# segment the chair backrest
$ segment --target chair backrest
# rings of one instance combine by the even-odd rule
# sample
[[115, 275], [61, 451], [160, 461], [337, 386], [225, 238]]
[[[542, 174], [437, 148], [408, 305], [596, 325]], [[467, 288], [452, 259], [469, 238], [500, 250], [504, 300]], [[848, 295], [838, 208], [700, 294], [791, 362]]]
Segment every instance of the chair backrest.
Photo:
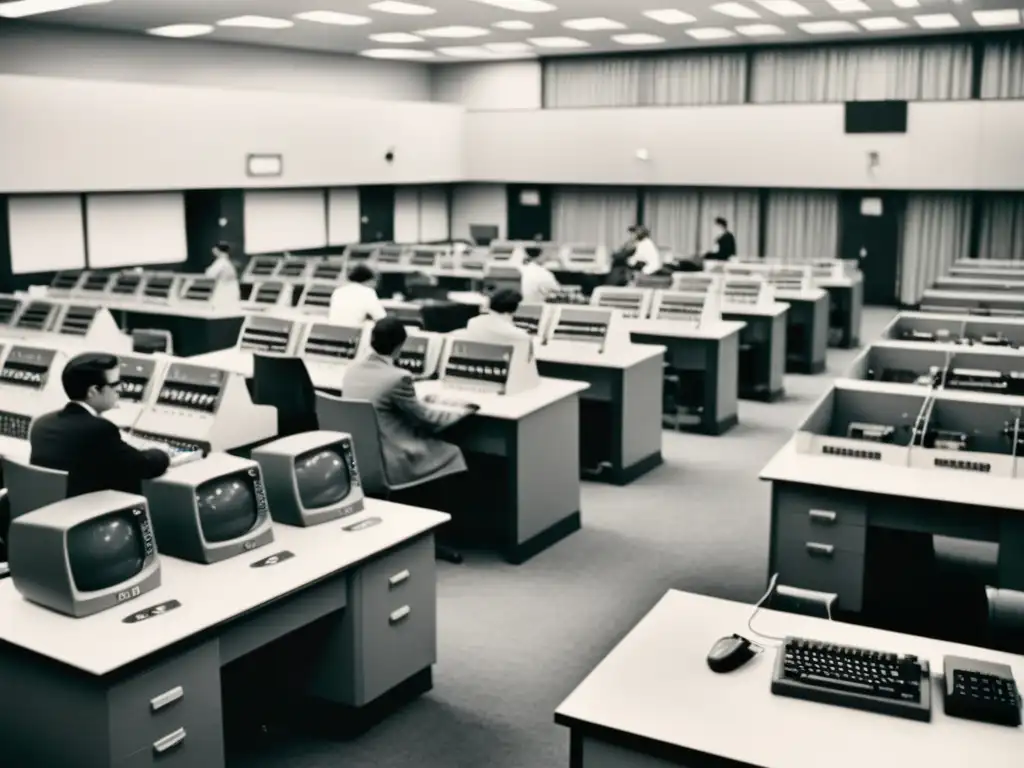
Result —
[[778, 611], [804, 615], [818, 618], [831, 619], [838, 598], [838, 594], [813, 591], [779, 584], [770, 596], [766, 607]]
[[253, 359], [253, 380], [251, 391], [254, 404], [274, 406], [278, 411], [278, 437], [282, 437], [317, 430], [319, 426], [316, 409], [315, 390], [304, 362], [301, 358], [263, 355], [256, 353]]
[[20, 516], [65, 499], [67, 490], [67, 472], [48, 469], [23, 463], [10, 458], [3, 458], [2, 463], [3, 479], [8, 492], [10, 515], [12, 521]]
[[372, 498], [385, 498], [389, 490], [383, 456], [383, 451], [376, 411], [370, 401], [340, 397], [316, 392], [316, 410], [320, 426], [322, 430], [346, 432], [352, 436], [363, 493]]

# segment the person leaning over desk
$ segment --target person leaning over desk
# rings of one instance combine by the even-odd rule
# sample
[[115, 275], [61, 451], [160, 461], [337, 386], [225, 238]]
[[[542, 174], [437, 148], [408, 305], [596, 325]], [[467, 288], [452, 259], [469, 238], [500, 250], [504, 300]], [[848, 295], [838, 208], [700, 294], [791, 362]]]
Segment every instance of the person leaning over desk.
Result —
[[348, 273], [348, 282], [337, 288], [332, 294], [329, 312], [329, 321], [334, 324], [356, 326], [368, 321], [377, 321], [385, 318], [387, 313], [376, 292], [377, 277], [371, 269], [364, 264], [356, 264]]
[[523, 299], [522, 295], [514, 289], [501, 289], [490, 296], [489, 311], [471, 318], [465, 329], [457, 334], [462, 338], [489, 343], [506, 344], [510, 342], [524, 341], [530, 338], [529, 334], [514, 324], [513, 317]]
[[644, 226], [638, 225], [631, 228], [635, 241], [635, 248], [626, 263], [632, 268], [648, 275], [658, 273], [662, 267], [662, 260], [660, 251], [651, 238], [650, 231]]
[[560, 290], [560, 285], [553, 272], [539, 263], [543, 253], [542, 247], [530, 246], [525, 249], [524, 263], [521, 269], [521, 284], [522, 292], [521, 301], [528, 303], [545, 303], [547, 297]]
[[141, 481], [163, 476], [170, 464], [169, 453], [158, 448], [138, 450], [124, 441], [118, 428], [100, 415], [117, 405], [120, 367], [118, 357], [103, 353], [85, 353], [70, 359], [62, 373], [62, 385], [70, 401], [63, 409], [40, 416], [31, 425], [29, 439], [31, 449], [30, 465], [67, 472], [67, 497], [71, 497], [102, 490], [115, 490], [136, 494], [141, 493]]

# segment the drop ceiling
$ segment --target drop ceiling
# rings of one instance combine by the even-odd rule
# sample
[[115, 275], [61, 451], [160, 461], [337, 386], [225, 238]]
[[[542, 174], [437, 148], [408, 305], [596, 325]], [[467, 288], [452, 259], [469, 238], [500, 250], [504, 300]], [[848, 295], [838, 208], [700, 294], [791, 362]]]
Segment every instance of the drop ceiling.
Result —
[[633, 0], [419, 0], [415, 3], [369, 0], [0, 0], [0, 19], [14, 17], [34, 22], [280, 47], [422, 61], [429, 63], [667, 49], [871, 39], [993, 31], [1023, 31], [1023, 0]]

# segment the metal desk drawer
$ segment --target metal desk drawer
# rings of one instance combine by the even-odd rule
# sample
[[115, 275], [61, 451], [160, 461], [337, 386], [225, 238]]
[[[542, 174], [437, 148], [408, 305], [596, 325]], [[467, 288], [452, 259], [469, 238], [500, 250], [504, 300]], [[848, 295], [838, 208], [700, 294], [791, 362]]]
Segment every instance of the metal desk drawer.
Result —
[[858, 519], [853, 515], [854, 523], [849, 522], [850, 516], [839, 512], [814, 508], [802, 512], [794, 509], [778, 515], [775, 521], [774, 536], [776, 549], [784, 546], [785, 542], [793, 540], [802, 542], [813, 541], [835, 546], [836, 548], [864, 554], [866, 546], [867, 530], [862, 518]]
[[116, 768], [199, 768], [207, 766], [223, 766], [225, 761], [222, 734], [208, 729], [199, 730], [184, 728], [173, 729], [150, 745], [121, 760], [113, 762]]
[[833, 489], [785, 483], [775, 483], [773, 490], [776, 514], [780, 517], [792, 514], [806, 516], [813, 510], [824, 516], [835, 516], [834, 524], [867, 526], [867, 498], [860, 494]]
[[864, 553], [841, 549], [833, 545], [816, 540], [790, 539], [777, 543], [775, 569], [779, 574], [780, 584], [818, 591], [836, 593], [838, 597], [838, 607], [850, 611], [858, 611], [862, 608], [864, 572]]

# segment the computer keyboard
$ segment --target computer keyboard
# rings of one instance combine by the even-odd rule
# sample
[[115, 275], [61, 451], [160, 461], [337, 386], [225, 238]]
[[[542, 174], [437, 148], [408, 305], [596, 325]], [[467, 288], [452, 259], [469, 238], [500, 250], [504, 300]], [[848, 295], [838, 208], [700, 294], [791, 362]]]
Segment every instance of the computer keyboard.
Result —
[[126, 432], [122, 432], [122, 437], [125, 442], [138, 450], [145, 450], [156, 449], [168, 453], [170, 458], [170, 466], [174, 467], [189, 463], [203, 458], [203, 452], [198, 450], [181, 449], [159, 441], [151, 440]]
[[465, 410], [476, 410], [480, 407], [475, 403], [446, 395], [429, 394], [423, 397], [423, 401], [438, 409]]
[[931, 720], [931, 693], [929, 664], [915, 657], [788, 636], [778, 651], [771, 687], [773, 694], [923, 721]]

